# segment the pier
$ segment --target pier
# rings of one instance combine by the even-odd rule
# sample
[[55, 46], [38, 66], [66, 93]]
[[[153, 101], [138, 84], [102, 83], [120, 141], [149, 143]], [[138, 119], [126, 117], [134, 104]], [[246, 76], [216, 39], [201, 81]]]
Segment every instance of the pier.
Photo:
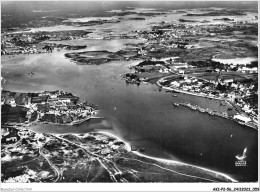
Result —
[[182, 106], [187, 107], [193, 110], [196, 110], [202, 113], [206, 113], [213, 116], [216, 116], [228, 119], [238, 123], [242, 125], [244, 125], [254, 129], [258, 130], [258, 126], [253, 123], [243, 123], [235, 119], [227, 114], [227, 112], [222, 112], [222, 113], [215, 110], [205, 109], [197, 105], [193, 105], [187, 102], [182, 102], [180, 103], [174, 102], [173, 105], [179, 107], [177, 106]]

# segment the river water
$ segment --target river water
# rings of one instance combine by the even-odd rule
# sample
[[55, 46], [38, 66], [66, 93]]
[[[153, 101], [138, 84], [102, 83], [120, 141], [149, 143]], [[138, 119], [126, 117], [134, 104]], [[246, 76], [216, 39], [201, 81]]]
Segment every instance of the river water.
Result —
[[[79, 127], [41, 125], [31, 128], [40, 132], [65, 133], [72, 132], [74, 133], [85, 132], [95, 129], [106, 129], [118, 135], [130, 143], [135, 148], [146, 148], [145, 153], [154, 156], [164, 158], [177, 160], [223, 172], [228, 174], [242, 181], [253, 181], [257, 180], [257, 157], [258, 153], [257, 146], [257, 131], [225, 119], [204, 114], [182, 107], [173, 107], [171, 103], [177, 100], [187, 101], [195, 103], [216, 102], [213, 100], [180, 94], [176, 97], [172, 97], [172, 94], [161, 91], [161, 93], [155, 85], [145, 84], [138, 86], [130, 84], [128, 85], [121, 79], [120, 74], [129, 72], [128, 65], [137, 63], [139, 61], [128, 61], [113, 62], [97, 66], [86, 66], [77, 65], [64, 58], [62, 51], [49, 54], [22, 56], [16, 56], [12, 58], [2, 59], [2, 76], [7, 80], [2, 85], [3, 89], [25, 92], [31, 91], [54, 90], [63, 90], [71, 92], [84, 99], [87, 99], [96, 104], [104, 113], [107, 119], [102, 121], [92, 120]], [[235, 167], [235, 155], [242, 153], [244, 147], [248, 147], [247, 160], [247, 167]], [[36, 74], [31, 77], [26, 74], [31, 71]]]
[[[107, 119], [101, 120], [91, 120], [80, 126], [58, 126], [44, 125], [31, 127], [31, 129], [40, 132], [63, 133], [83, 133], [97, 129], [104, 129], [119, 136], [128, 142], [135, 148], [145, 148], [145, 154], [157, 157], [176, 160], [222, 172], [240, 181], [257, 181], [258, 159], [258, 131], [225, 119], [204, 114], [182, 107], [176, 107], [172, 106], [172, 101], [188, 101], [199, 105], [205, 103], [211, 104], [216, 101], [203, 98], [180, 94], [176, 97], [172, 97], [172, 94], [161, 91], [154, 85], [148, 84], [142, 84], [139, 86], [125, 83], [120, 76], [121, 74], [131, 72], [126, 66], [136, 64], [141, 61], [120, 61], [112, 62], [101, 65], [77, 65], [64, 57], [64, 53], [69, 51], [55, 52], [49, 54], [33, 55], [2, 56], [2, 68], [1, 72], [2, 76], [6, 81], [2, 84], [2, 88], [8, 90], [26, 92], [49, 90], [62, 90], [70, 92], [97, 105]], [[124, 46], [124, 42], [118, 43], [108, 43], [105, 41], [98, 41], [98, 45], [92, 42], [96, 40], [89, 40], [87, 50], [111, 50], [115, 51], [120, 49]], [[236, 160], [235, 156], [242, 153], [245, 147], [247, 147], [246, 167], [235, 167]], [[33, 76], [27, 76], [32, 70], [36, 74]]]

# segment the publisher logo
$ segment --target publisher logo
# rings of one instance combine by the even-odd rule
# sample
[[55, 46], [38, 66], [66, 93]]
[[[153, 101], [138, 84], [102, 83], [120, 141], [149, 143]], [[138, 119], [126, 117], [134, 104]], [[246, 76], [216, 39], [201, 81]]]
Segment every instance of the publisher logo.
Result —
[[246, 166], [246, 161], [245, 160], [247, 156], [246, 157], [247, 148], [245, 148], [242, 155], [237, 155], [235, 156], [237, 160], [235, 162], [235, 166]]

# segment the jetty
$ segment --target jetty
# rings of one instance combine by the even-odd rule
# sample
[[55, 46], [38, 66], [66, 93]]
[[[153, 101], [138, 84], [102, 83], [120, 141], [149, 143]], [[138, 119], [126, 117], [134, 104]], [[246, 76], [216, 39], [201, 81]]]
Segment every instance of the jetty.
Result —
[[216, 116], [228, 119], [238, 123], [242, 125], [244, 125], [254, 129], [258, 130], [258, 126], [252, 123], [248, 122], [249, 123], [244, 123], [235, 119], [232, 117], [228, 115], [226, 111], [224, 112], [219, 112], [216, 110], [211, 110], [207, 108], [205, 109], [197, 105], [193, 105], [187, 102], [183, 102], [179, 103], [175, 102], [173, 103], [171, 103], [175, 106], [181, 106], [179, 105], [186, 107], [187, 107], [193, 110], [196, 110], [202, 113], [206, 113], [213, 116]]

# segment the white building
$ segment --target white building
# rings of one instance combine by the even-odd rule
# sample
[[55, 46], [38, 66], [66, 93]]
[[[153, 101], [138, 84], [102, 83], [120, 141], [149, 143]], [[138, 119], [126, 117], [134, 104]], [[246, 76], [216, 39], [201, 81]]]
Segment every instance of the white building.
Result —
[[239, 68], [238, 71], [241, 71], [243, 73], [247, 72], [252, 73], [257, 73], [258, 72], [258, 68], [257, 67], [251, 68], [245, 67], [241, 67], [243, 68]]
[[176, 81], [172, 81], [174, 82], [171, 82], [171, 85], [176, 87], [180, 87], [180, 83]]
[[246, 123], [250, 122], [251, 120], [251, 119], [242, 115], [238, 114], [239, 115], [234, 115], [234, 117], [233, 118], [241, 122]]
[[226, 79], [222, 81], [225, 83], [232, 83], [233, 81], [233, 79]]
[[12, 107], [16, 107], [16, 104], [14, 99], [11, 99], [10, 102], [9, 102]]

